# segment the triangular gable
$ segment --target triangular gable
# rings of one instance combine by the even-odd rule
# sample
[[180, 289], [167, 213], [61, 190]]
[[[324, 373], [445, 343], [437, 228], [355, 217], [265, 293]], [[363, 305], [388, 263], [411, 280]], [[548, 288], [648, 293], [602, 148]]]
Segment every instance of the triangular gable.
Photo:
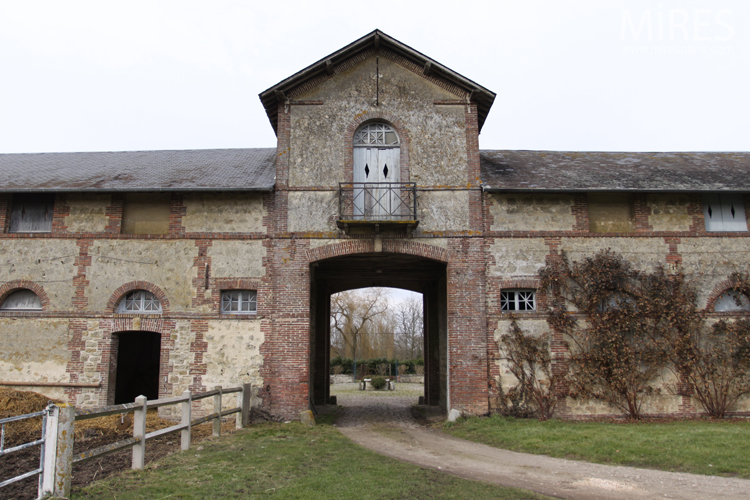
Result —
[[313, 64], [264, 91], [259, 96], [275, 132], [277, 131], [277, 115], [279, 103], [294, 100], [295, 96], [307, 91], [369, 57], [377, 54], [388, 58], [466, 100], [476, 103], [478, 111], [478, 123], [480, 131], [493, 102], [496, 94], [419, 52], [378, 30], [376, 30], [347, 46], [325, 57]]

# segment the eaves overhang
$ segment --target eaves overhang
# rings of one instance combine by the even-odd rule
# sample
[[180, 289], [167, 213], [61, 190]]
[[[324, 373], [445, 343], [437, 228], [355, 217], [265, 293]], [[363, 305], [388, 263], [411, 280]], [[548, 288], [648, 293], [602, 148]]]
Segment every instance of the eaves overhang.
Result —
[[424, 73], [443, 78], [467, 92], [469, 100], [477, 105], [478, 117], [478, 125], [480, 132], [494, 101], [496, 94], [482, 86], [384, 33], [378, 29], [370, 33], [337, 51], [327, 56], [262, 92], [258, 94], [273, 128], [277, 134], [278, 119], [277, 115], [279, 104], [285, 102], [288, 94], [291, 90], [314, 78], [324, 75], [331, 75], [336, 65], [349, 59], [364, 51], [372, 49], [378, 50], [382, 48], [392, 51], [411, 62], [422, 67]]

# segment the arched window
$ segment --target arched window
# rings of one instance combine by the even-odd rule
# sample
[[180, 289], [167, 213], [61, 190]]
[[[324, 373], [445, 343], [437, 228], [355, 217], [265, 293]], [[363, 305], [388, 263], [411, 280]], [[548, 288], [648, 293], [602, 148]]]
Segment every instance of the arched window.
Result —
[[33, 292], [27, 289], [22, 289], [14, 292], [7, 296], [0, 307], [0, 310], [7, 311], [41, 311], [42, 309], [40, 298]]
[[118, 304], [116, 310], [117, 313], [144, 314], [158, 314], [162, 312], [161, 304], [158, 299], [153, 293], [143, 290], [135, 290], [125, 294]]
[[362, 185], [373, 183], [400, 183], [400, 142], [396, 131], [390, 126], [384, 123], [375, 122], [363, 125], [355, 132], [353, 140], [353, 180], [355, 184], [354, 201], [354, 219], [378, 219], [394, 213], [401, 205], [401, 201], [398, 197], [398, 192], [395, 187], [384, 184], [376, 185]]
[[750, 311], [750, 299], [745, 295], [740, 292], [732, 290], [728, 290], [721, 294], [714, 303], [714, 311], [719, 312], [746, 311]]

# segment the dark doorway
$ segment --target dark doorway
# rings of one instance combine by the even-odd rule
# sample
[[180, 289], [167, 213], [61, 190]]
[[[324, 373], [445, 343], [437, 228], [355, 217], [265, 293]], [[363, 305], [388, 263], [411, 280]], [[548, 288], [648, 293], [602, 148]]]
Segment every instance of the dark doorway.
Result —
[[137, 332], [123, 332], [118, 335], [118, 347], [114, 404], [133, 402], [140, 395], [146, 396], [149, 400], [158, 399], [161, 340], [161, 335], [157, 333], [135, 331]]

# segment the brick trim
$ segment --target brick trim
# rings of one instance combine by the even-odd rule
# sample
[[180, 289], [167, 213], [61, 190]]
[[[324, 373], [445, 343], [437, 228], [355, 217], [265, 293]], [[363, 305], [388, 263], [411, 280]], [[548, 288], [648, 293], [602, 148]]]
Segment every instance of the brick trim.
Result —
[[[35, 283], [35, 282], [27, 280], [12, 280], [14, 281], [7, 282], [0, 286], [0, 306], [9, 295], [19, 290], [26, 289], [31, 291], [37, 295], [40, 299], [42, 311], [45, 311], [49, 306], [49, 298], [42, 286]], [[17, 312], [25, 312], [20, 310]], [[12, 311], [4, 311], [8, 313]]]
[[[356, 239], [307, 250], [307, 258], [310, 263], [335, 257], [361, 253], [374, 253], [374, 241], [371, 239]], [[383, 241], [382, 252], [406, 254], [422, 257], [441, 262], [447, 263], [449, 259], [449, 254], [446, 249], [413, 241], [405, 240], [395, 240], [389, 239]]]
[[[735, 290], [736, 283], [729, 278], [727, 278], [715, 284], [708, 297], [706, 305], [704, 310], [710, 313], [714, 313], [715, 304], [719, 297], [724, 293], [731, 290]], [[740, 311], [736, 312], [732, 311], [733, 312], [721, 313], [715, 313], [722, 315], [746, 315], [749, 313]]]
[[68, 228], [65, 224], [65, 218], [70, 216], [71, 208], [67, 202], [67, 196], [64, 194], [57, 194], [54, 199], [52, 223], [51, 224], [51, 233], [67, 233]]
[[0, 234], [8, 233], [9, 228], [10, 214], [11, 206], [12, 194], [1, 193], [0, 196]]
[[[160, 302], [162, 309], [162, 314], [167, 314], [171, 312], [169, 301], [165, 293], [158, 286], [146, 281], [132, 281], [121, 286], [114, 291], [107, 303], [106, 308], [114, 314], [117, 304], [125, 293], [135, 290], [145, 290], [154, 294]], [[134, 316], [146, 316], [137, 314]]]
[[179, 236], [184, 235], [185, 229], [182, 223], [182, 219], [186, 212], [186, 207], [183, 200], [183, 195], [179, 193], [173, 193], [170, 199], [169, 215], [168, 234], [172, 236]]
[[110, 204], [106, 206], [105, 212], [105, 216], [107, 220], [107, 224], [104, 231], [111, 234], [122, 234], [122, 225], [125, 197], [123, 193], [111, 194]]

